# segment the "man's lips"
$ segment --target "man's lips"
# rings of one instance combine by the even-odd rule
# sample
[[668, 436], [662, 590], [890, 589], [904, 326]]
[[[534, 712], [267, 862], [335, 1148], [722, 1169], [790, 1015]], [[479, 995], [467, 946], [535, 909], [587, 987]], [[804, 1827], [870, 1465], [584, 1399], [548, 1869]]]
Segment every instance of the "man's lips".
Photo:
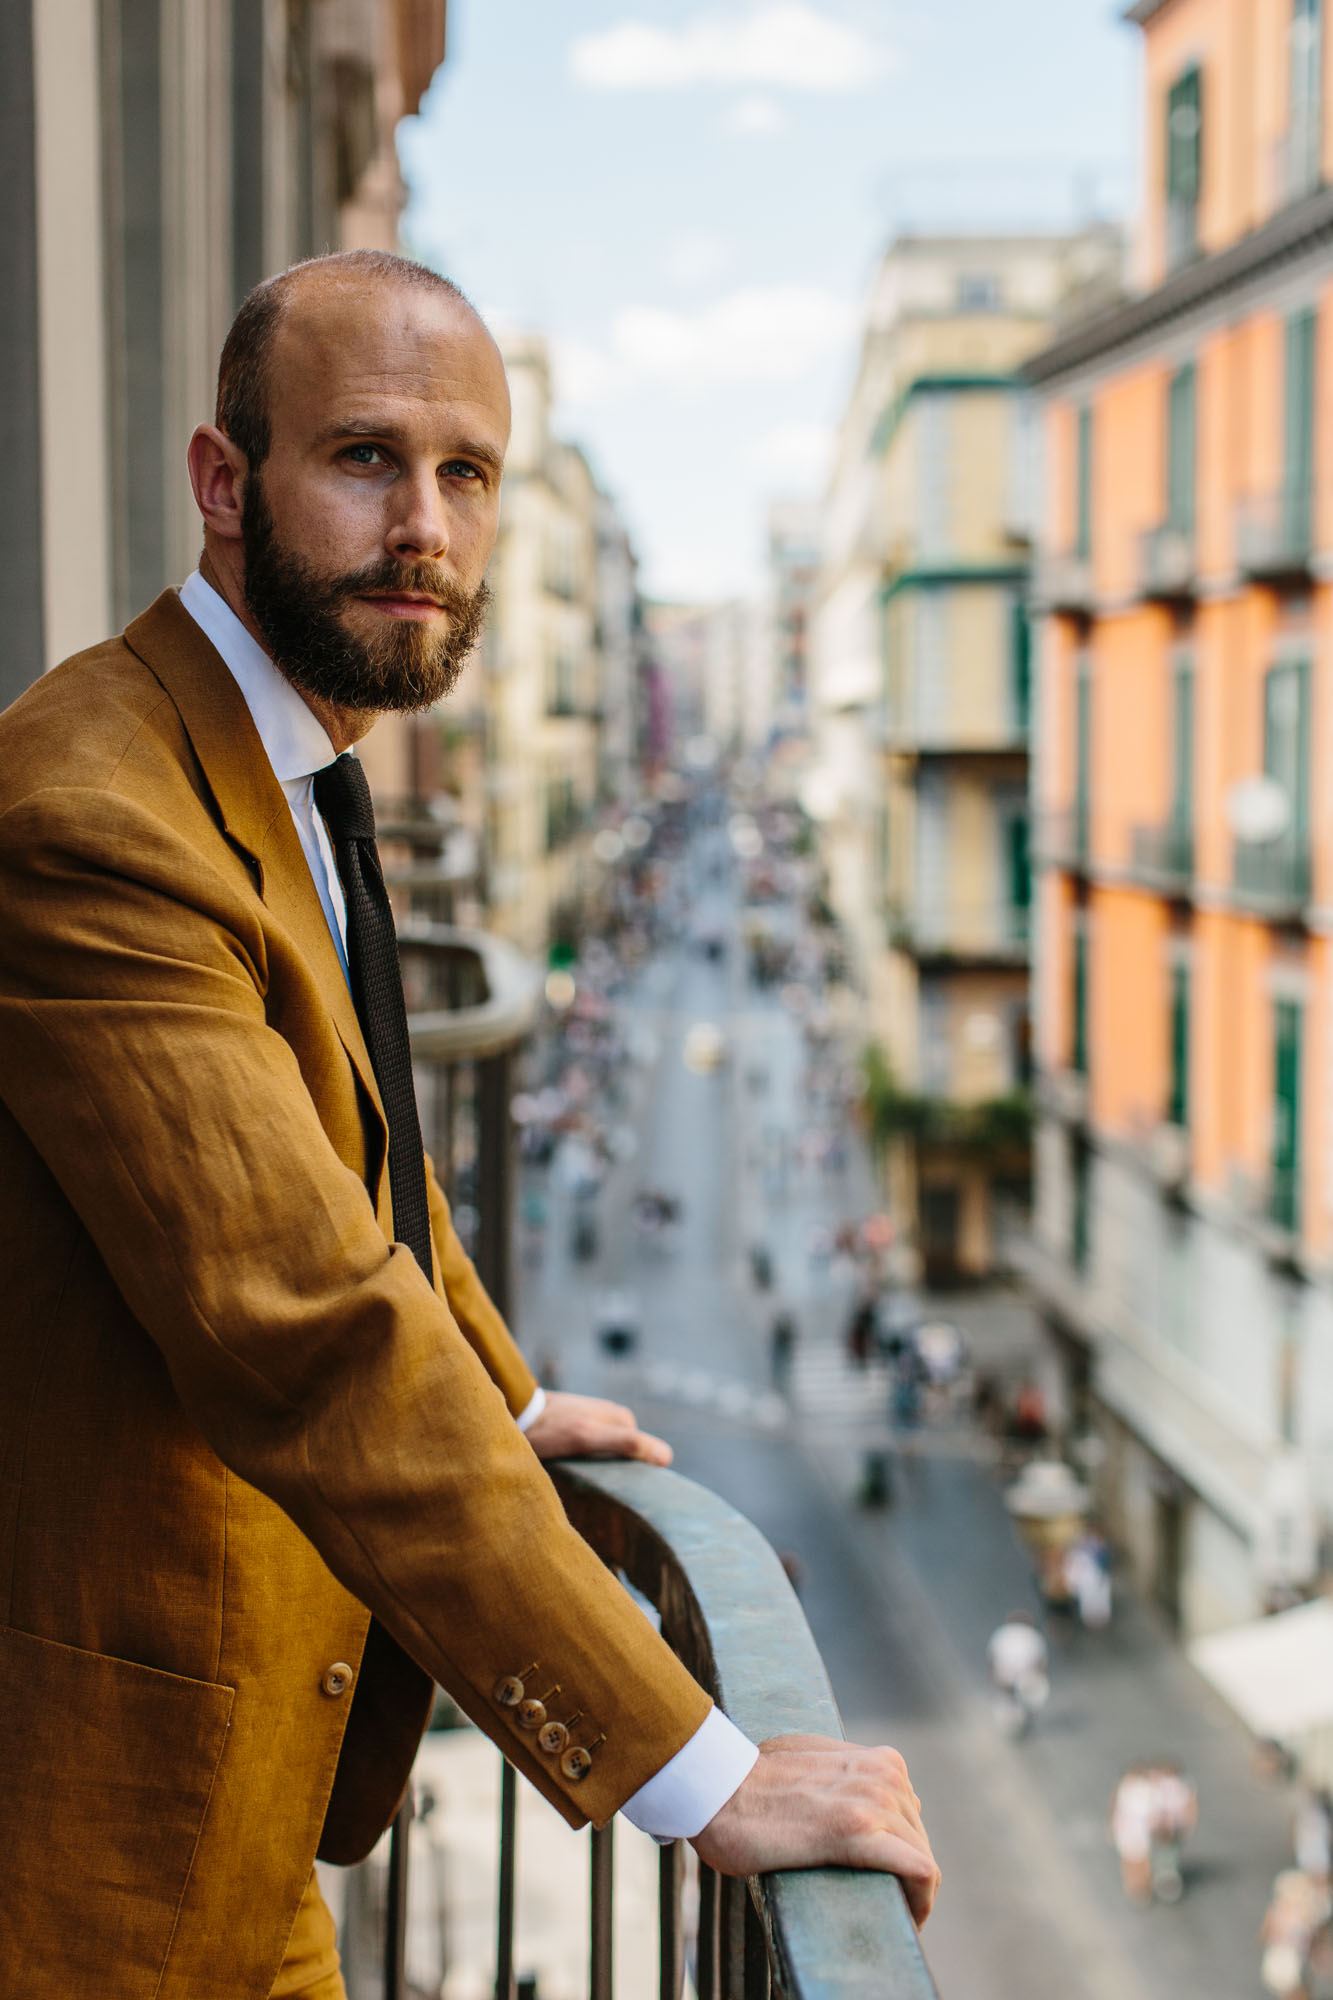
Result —
[[391, 616], [406, 619], [426, 620], [442, 613], [444, 608], [438, 600], [425, 594], [409, 593], [365, 593], [361, 600], [376, 610]]

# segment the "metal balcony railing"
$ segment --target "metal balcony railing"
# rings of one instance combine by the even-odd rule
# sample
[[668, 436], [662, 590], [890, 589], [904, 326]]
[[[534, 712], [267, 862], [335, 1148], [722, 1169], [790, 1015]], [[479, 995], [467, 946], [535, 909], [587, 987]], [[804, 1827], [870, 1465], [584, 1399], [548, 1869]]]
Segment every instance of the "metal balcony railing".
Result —
[[1040, 809], [1034, 818], [1035, 851], [1038, 859], [1048, 865], [1080, 871], [1087, 868], [1090, 858], [1090, 810], [1086, 800], [1066, 807]]
[[1092, 610], [1094, 599], [1091, 563], [1087, 555], [1072, 551], [1047, 551], [1042, 552], [1035, 569], [1034, 592], [1037, 602], [1053, 611], [1085, 616]]
[[1195, 587], [1195, 552], [1193, 535], [1168, 522], [1140, 534], [1138, 554], [1138, 578], [1140, 594], [1146, 599], [1174, 603], [1192, 598]]
[[1134, 873], [1149, 885], [1170, 890], [1186, 889], [1192, 881], [1194, 873], [1194, 840], [1192, 828], [1173, 820], [1163, 824], [1141, 825], [1132, 828], [1132, 864]]
[[919, 958], [946, 959], [971, 962], [1024, 963], [1028, 954], [1032, 915], [1030, 907], [998, 901], [975, 905], [904, 903], [889, 906], [890, 941], [899, 949]]
[[[656, 1608], [665, 1640], [716, 1701], [756, 1741], [791, 1733], [843, 1734], [822, 1660], [778, 1558], [757, 1529], [714, 1494], [672, 1473], [632, 1463], [565, 1463], [552, 1469], [570, 1518], [597, 1553]], [[684, 1910], [685, 1848], [678, 1842], [660, 1850], [656, 1987], [661, 2000], [682, 2000], [687, 1969], [699, 2000], [929, 2000], [936, 1995], [900, 1886], [889, 1876], [838, 1869], [795, 1871], [735, 1882], [700, 1866], [697, 1922], [687, 1935]], [[400, 939], [415, 1071], [427, 1139], [459, 1220], [472, 1213], [473, 1257], [496, 1303], [508, 1310], [512, 1194], [509, 1103], [512, 1059], [532, 1026], [537, 975], [512, 948], [476, 933], [422, 927]], [[375, 1856], [350, 1873], [343, 1950], [349, 2000], [409, 2000], [406, 1963], [409, 1802], [396, 1822], [386, 1859]], [[496, 2000], [516, 2000], [514, 1929], [518, 1884], [516, 1775], [502, 1765], [497, 1873]], [[589, 2000], [611, 2000], [615, 1822], [590, 1834]]]
[[1236, 840], [1233, 851], [1233, 892], [1237, 900], [1256, 907], [1269, 914], [1299, 917], [1310, 901], [1312, 889], [1312, 866], [1310, 849], [1306, 842], [1288, 837], [1272, 841], [1249, 843]]
[[1313, 496], [1308, 487], [1284, 487], [1275, 492], [1245, 500], [1238, 506], [1236, 518], [1236, 551], [1238, 568], [1246, 575], [1261, 581], [1305, 580], [1309, 576], [1313, 547]]

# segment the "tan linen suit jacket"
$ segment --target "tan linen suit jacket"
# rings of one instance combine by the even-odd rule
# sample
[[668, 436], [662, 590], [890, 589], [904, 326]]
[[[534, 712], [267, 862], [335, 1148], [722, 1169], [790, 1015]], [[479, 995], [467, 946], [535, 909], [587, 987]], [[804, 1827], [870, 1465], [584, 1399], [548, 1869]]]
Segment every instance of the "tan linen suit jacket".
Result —
[[[460, 1245], [432, 1175], [435, 1287], [391, 1235], [384, 1118], [353, 1007], [289, 811], [234, 680], [173, 594], [164, 594], [127, 632], [46, 675], [0, 718], [0, 1989], [33, 2000], [265, 2000], [316, 1852], [343, 1862], [365, 1853], [394, 1812], [426, 1714], [431, 1679], [440, 1681], [572, 1823], [603, 1821], [694, 1733], [709, 1702], [565, 1518], [554, 1489], [514, 1422], [534, 1383]], [[532, 1686], [593, 1756], [582, 1782], [568, 1777], [496, 1699], [498, 1682], [538, 1662]], [[336, 1692], [335, 1661], [355, 1669], [353, 1692]]]

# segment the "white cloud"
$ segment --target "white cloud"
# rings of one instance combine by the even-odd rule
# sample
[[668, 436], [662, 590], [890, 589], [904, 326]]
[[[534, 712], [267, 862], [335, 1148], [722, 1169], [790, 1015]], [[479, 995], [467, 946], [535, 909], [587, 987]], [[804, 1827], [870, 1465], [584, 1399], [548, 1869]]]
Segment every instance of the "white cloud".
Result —
[[792, 422], [780, 425], [757, 439], [749, 457], [757, 471], [780, 482], [804, 489], [820, 489], [828, 475], [834, 443], [834, 432], [829, 426], [816, 423]]
[[730, 261], [728, 248], [719, 236], [701, 230], [683, 231], [674, 238], [668, 249], [665, 261], [665, 272], [670, 281], [680, 286], [691, 287], [705, 283], [720, 275]]
[[714, 83], [752, 83], [812, 91], [837, 92], [863, 89], [888, 66], [888, 55], [856, 29], [836, 20], [803, 0], [768, 0], [741, 16], [701, 15], [673, 30], [632, 19], [574, 41], [569, 58], [574, 78], [588, 87], [606, 90], [671, 89]]
[[853, 303], [817, 287], [790, 284], [736, 291], [691, 314], [646, 307], [628, 307], [615, 315], [611, 328], [613, 352], [637, 378], [696, 388], [751, 381], [779, 383], [795, 380], [816, 362], [848, 341], [854, 332], [858, 311]]
[[785, 115], [773, 98], [756, 94], [741, 97], [730, 109], [723, 120], [724, 129], [732, 133], [750, 136], [767, 136], [782, 130], [786, 123]]

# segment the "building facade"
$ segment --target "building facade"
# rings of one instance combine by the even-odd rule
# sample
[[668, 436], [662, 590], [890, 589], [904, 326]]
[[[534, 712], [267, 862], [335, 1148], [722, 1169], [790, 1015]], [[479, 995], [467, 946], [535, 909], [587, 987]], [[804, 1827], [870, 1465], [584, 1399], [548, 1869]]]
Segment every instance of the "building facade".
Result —
[[1318, 1529], [1333, 1506], [1333, 826], [1333, 433], [1327, 401], [1333, 370], [1333, 138], [1325, 112], [1331, 52], [1318, 0], [1269, 0], [1245, 10], [1214, 0], [1141, 0], [1129, 17], [1143, 29], [1147, 197], [1136, 249], [1137, 294], [1060, 336], [1027, 370], [1043, 399], [1048, 495], [1035, 595], [1040, 625], [1035, 784], [1040, 865], [1034, 1007], [1040, 1093], [1034, 1279], [1059, 1348], [1072, 1420], [1096, 1430], [1104, 1501], [1142, 1581], [1191, 1634], [1223, 1626], [1312, 1585]]
[[865, 999], [865, 1037], [875, 1051], [871, 1085], [894, 1208], [909, 1226], [926, 1275], [946, 1280], [983, 1275], [1004, 1261], [1008, 1219], [1025, 1202], [1028, 1162], [1023, 1093], [1028, 1074], [1027, 983], [1029, 901], [1027, 743], [1030, 662], [1026, 601], [1034, 469], [1027, 399], [1017, 373], [1072, 295], [1115, 267], [1115, 237], [1095, 232], [1083, 237], [903, 237], [884, 256], [870, 300], [857, 379], [842, 424], [825, 508], [822, 559], [814, 594], [808, 682], [813, 765], [806, 791], [822, 830], [832, 903], [847, 932]]
[[0, 702], [14, 698], [45, 666], [105, 636], [195, 565], [200, 535], [184, 467], [191, 428], [212, 410], [217, 353], [237, 302], [260, 276], [324, 248], [393, 246], [402, 196], [392, 136], [399, 117], [415, 108], [444, 52], [446, 0], [19, 0], [0, 9], [0, 153], [6, 191], [0, 234], [6, 282], [0, 301], [0, 424], [15, 472], [0, 503], [0, 616], [8, 639], [0, 672]]

